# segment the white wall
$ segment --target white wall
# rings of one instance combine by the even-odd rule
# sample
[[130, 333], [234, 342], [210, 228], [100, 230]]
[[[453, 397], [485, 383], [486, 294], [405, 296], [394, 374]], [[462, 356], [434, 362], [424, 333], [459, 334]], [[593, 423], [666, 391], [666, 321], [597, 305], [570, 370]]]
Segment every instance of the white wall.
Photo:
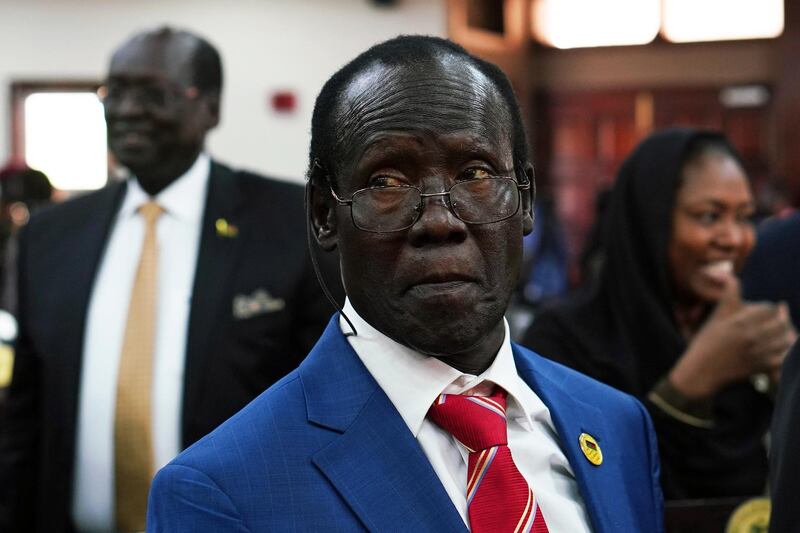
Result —
[[[306, 166], [311, 114], [315, 97], [325, 80], [343, 64], [374, 43], [402, 33], [420, 33], [444, 36], [446, 29], [444, 0], [398, 0], [393, 7], [380, 8], [365, 0], [0, 0], [0, 165], [10, 155], [8, 86], [14, 80], [81, 79], [103, 79], [111, 51], [135, 31], [166, 23], [195, 31], [207, 37], [223, 54], [225, 79], [222, 125], [209, 136], [209, 151], [230, 164], [289, 179], [301, 180]], [[269, 96], [277, 89], [293, 90], [298, 96], [298, 110], [290, 116], [276, 116], [269, 107]]]

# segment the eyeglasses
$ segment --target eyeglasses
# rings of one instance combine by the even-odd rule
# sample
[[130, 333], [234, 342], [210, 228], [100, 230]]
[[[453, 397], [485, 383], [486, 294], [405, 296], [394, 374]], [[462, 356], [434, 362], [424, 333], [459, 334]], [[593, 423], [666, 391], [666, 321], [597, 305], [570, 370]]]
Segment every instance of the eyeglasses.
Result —
[[454, 215], [465, 223], [474, 225], [494, 223], [510, 218], [518, 212], [521, 201], [520, 191], [530, 189], [530, 183], [521, 184], [509, 177], [491, 177], [457, 182], [448, 191], [433, 193], [424, 193], [416, 186], [395, 186], [364, 188], [356, 191], [349, 200], [341, 199], [331, 187], [331, 193], [338, 204], [350, 207], [352, 221], [357, 228], [364, 231], [376, 233], [387, 233], [405, 230], [413, 226], [422, 214], [424, 198], [441, 196], [449, 198], [447, 204]]
[[198, 89], [194, 87], [183, 88], [173, 85], [152, 83], [140, 84], [134, 84], [110, 82], [98, 89], [98, 95], [107, 111], [118, 111], [126, 98], [130, 98], [148, 112], [157, 113], [164, 113], [173, 110], [181, 98], [192, 99], [198, 97]]

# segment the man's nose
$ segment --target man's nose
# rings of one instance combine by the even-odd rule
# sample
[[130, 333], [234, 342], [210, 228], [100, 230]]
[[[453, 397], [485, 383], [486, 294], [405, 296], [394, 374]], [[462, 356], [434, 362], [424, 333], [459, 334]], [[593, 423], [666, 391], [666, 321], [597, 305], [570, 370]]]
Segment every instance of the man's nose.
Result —
[[119, 95], [118, 100], [115, 104], [112, 109], [109, 110], [110, 114], [119, 115], [135, 115], [143, 113], [145, 110], [145, 106], [140, 95], [131, 90], [125, 90]]
[[466, 224], [454, 214], [448, 193], [435, 193], [422, 196], [419, 208], [421, 212], [419, 217], [409, 231], [409, 240], [415, 245], [419, 246], [431, 243], [438, 243], [450, 241], [461, 242], [466, 236]]

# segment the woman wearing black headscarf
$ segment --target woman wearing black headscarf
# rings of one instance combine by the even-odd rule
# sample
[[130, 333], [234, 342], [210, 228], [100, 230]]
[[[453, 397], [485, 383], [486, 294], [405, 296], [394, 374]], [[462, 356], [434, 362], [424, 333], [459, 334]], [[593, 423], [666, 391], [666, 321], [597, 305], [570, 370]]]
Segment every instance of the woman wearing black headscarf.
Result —
[[522, 342], [536, 351], [642, 399], [651, 413], [659, 440], [665, 498], [674, 499], [762, 494], [765, 488], [767, 463], [763, 439], [768, 427], [773, 401], [762, 385], [778, 379], [781, 362], [795, 336], [784, 305], [741, 302], [736, 275], [755, 242], [750, 217], [754, 208], [753, 198], [739, 158], [732, 146], [719, 134], [688, 129], [671, 129], [653, 135], [643, 141], [623, 164], [613, 190], [606, 219], [605, 256], [598, 284], [537, 317]]

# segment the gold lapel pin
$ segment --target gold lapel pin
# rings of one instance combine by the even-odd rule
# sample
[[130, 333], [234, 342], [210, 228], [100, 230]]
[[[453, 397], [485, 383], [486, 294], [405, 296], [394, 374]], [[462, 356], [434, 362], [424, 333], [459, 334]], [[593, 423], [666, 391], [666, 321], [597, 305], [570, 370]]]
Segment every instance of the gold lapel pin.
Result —
[[14, 350], [8, 344], [0, 343], [0, 389], [9, 386], [12, 380], [14, 360]]
[[600, 447], [594, 437], [584, 432], [579, 437], [579, 443], [583, 453], [589, 462], [596, 466], [602, 465], [603, 459], [603, 455]]
[[766, 532], [768, 528], [771, 511], [771, 504], [768, 498], [760, 497], [747, 500], [738, 506], [733, 512], [730, 517], [726, 527], [726, 533], [737, 533]]
[[216, 219], [215, 226], [217, 235], [224, 238], [235, 238], [238, 234], [238, 227], [234, 225], [229, 224], [227, 220], [223, 218]]

